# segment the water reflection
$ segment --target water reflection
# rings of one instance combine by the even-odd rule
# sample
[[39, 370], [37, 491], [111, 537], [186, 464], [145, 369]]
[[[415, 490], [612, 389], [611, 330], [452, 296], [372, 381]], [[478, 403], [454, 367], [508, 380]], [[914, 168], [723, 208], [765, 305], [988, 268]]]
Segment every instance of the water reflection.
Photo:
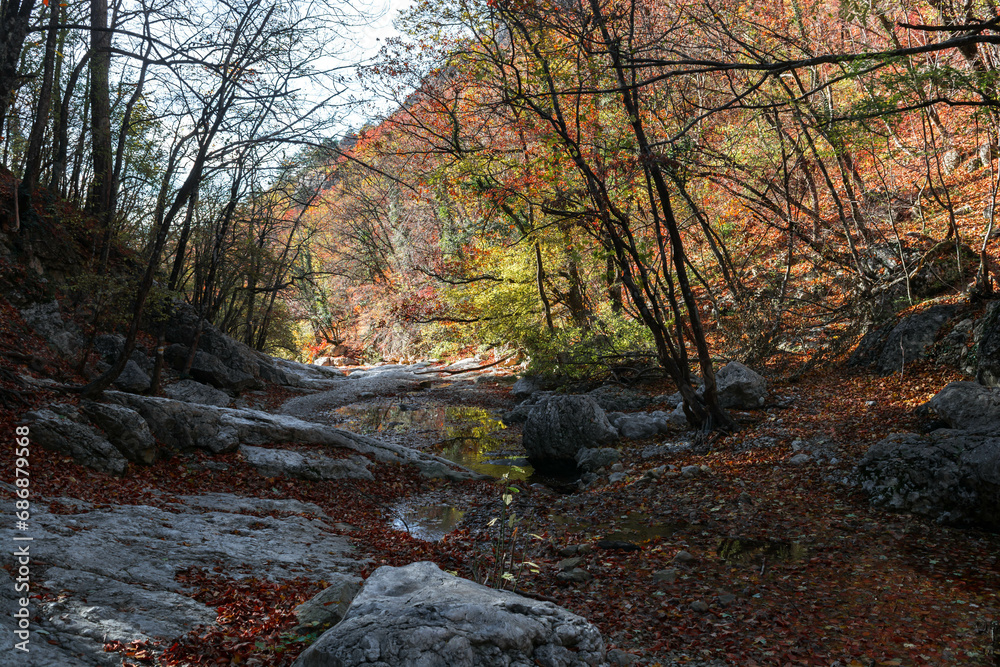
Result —
[[519, 445], [504, 437], [505, 425], [484, 408], [451, 406], [418, 407], [400, 403], [388, 406], [348, 407], [337, 409], [336, 413], [348, 420], [342, 426], [350, 430], [368, 433], [391, 433], [406, 434], [426, 438], [441, 456], [477, 472], [498, 478], [506, 474], [510, 480], [527, 480], [535, 473]]
[[414, 537], [427, 541], [439, 541], [456, 527], [466, 512], [450, 505], [442, 504], [426, 504], [414, 505], [404, 502], [398, 504], [390, 510], [393, 514], [392, 527], [398, 530], [407, 532]]

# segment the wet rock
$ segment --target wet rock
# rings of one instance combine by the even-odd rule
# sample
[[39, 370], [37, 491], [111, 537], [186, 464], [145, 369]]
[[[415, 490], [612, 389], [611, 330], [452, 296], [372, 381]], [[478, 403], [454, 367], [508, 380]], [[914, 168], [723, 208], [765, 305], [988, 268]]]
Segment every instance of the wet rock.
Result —
[[618, 433], [608, 421], [604, 412], [592, 397], [577, 395], [547, 397], [534, 406], [524, 426], [522, 442], [530, 460], [540, 466], [573, 462], [578, 451], [584, 448], [592, 448], [612, 442], [617, 439]]
[[306, 453], [281, 449], [256, 447], [244, 445], [239, 448], [244, 458], [265, 477], [276, 477], [281, 475], [308, 480], [357, 479], [373, 480], [374, 476], [367, 468], [370, 462], [365, 457], [355, 456], [346, 459], [329, 457], [313, 452]]
[[585, 448], [578, 451], [575, 458], [577, 465], [580, 470], [588, 471], [592, 472], [610, 466], [620, 460], [621, 454], [619, 450], [612, 448]]
[[80, 410], [95, 424], [103, 430], [109, 440], [125, 458], [134, 462], [149, 465], [156, 461], [158, 449], [155, 440], [146, 423], [137, 412], [119, 405], [98, 403], [91, 401], [81, 401]]
[[75, 407], [68, 405], [55, 405], [49, 409], [27, 412], [23, 418], [30, 426], [32, 444], [54, 451], [62, 452], [71, 456], [78, 463], [96, 470], [122, 476], [128, 468], [128, 461], [117, 448], [91, 425], [86, 422]]
[[965, 381], [956, 381], [948, 384], [922, 407], [946, 423], [952, 428], [982, 433], [1000, 433], [1000, 388], [989, 388], [977, 383]]
[[345, 618], [299, 656], [293, 667], [325, 667], [370, 664], [399, 665], [492, 665], [539, 664], [570, 667], [597, 666], [605, 661], [605, 647], [599, 631], [584, 619], [555, 605], [488, 588], [444, 573], [433, 563], [421, 562], [402, 567], [381, 567], [371, 575], [352, 604]]
[[732, 361], [727, 364], [716, 373], [716, 381], [717, 393], [720, 405], [724, 408], [749, 409], [759, 408], [764, 404], [767, 393], [767, 387], [765, 379], [759, 374], [737, 361]]
[[363, 580], [359, 577], [346, 574], [338, 574], [333, 576], [329, 586], [309, 600], [296, 607], [295, 612], [299, 625], [293, 630], [301, 635], [320, 629], [325, 629], [341, 621], [345, 616], [351, 603], [360, 590]]
[[229, 406], [232, 402], [232, 397], [228, 394], [211, 386], [192, 380], [188, 379], [179, 381], [164, 388], [164, 392], [168, 397], [179, 401], [224, 407]]

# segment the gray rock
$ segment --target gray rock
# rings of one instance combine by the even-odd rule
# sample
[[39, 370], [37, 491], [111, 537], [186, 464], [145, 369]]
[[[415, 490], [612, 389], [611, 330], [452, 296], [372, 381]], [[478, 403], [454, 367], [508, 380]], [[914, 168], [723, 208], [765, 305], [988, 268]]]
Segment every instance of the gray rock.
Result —
[[614, 385], [604, 385], [593, 390], [588, 393], [605, 412], [624, 412], [640, 410], [649, 405], [651, 399], [630, 389]]
[[109, 440], [125, 458], [134, 462], [148, 465], [153, 463], [157, 457], [158, 449], [154, 438], [143, 418], [135, 411], [119, 405], [98, 403], [93, 401], [81, 401], [80, 409], [95, 424], [103, 430]]
[[[236, 377], [250, 376], [255, 379], [259, 378], [262, 355], [243, 343], [235, 340], [224, 334], [211, 324], [206, 323], [198, 340], [198, 350], [218, 359], [226, 369], [241, 374]], [[180, 344], [191, 348], [198, 331], [199, 321], [197, 310], [186, 304], [176, 304], [166, 325], [165, 334], [167, 342]]]
[[767, 387], [765, 379], [759, 374], [737, 361], [732, 361], [727, 364], [716, 373], [716, 383], [719, 402], [722, 408], [752, 409], [761, 407], [765, 401], [767, 393]]
[[639, 661], [639, 656], [627, 652], [620, 649], [613, 649], [607, 652], [608, 665], [626, 667]]
[[977, 364], [976, 377], [978, 382], [986, 386], [993, 387], [1000, 386], [1000, 302], [994, 302], [988, 307], [980, 325], [981, 333], [976, 348], [976, 360]]
[[511, 388], [511, 392], [515, 397], [522, 398], [526, 398], [543, 388], [539, 377], [530, 375], [526, 375], [519, 378]]
[[805, 453], [800, 453], [793, 456], [788, 460], [791, 465], [800, 466], [804, 465], [808, 463], [812, 460], [811, 456]]
[[686, 428], [688, 425], [687, 417], [683, 409], [683, 403], [677, 405], [675, 409], [669, 414], [667, 421], [670, 425], [680, 428]]
[[568, 571], [578, 567], [584, 562], [584, 558], [580, 557], [571, 557], [560, 561], [557, 565], [557, 568], [563, 571]]
[[654, 582], [661, 583], [667, 583], [671, 584], [675, 582], [678, 576], [678, 571], [672, 568], [670, 569], [660, 570], [653, 573], [652, 578]]
[[685, 550], [681, 550], [676, 553], [673, 559], [674, 562], [680, 564], [688, 564], [697, 560], [691, 553]]
[[[261, 386], [259, 381], [252, 375], [241, 370], [229, 368], [221, 359], [199, 349], [195, 354], [189, 373], [193, 379], [220, 389], [230, 390], [238, 393], [248, 389]], [[175, 370], [181, 370], [182, 366], [175, 365]]]
[[593, 578], [593, 574], [582, 568], [576, 567], [566, 571], [561, 572], [556, 575], [556, 579], [563, 582], [582, 583], [589, 581]]
[[299, 625], [295, 630], [301, 634], [307, 633], [317, 629], [325, 629], [341, 621], [345, 616], [351, 603], [360, 590], [363, 580], [359, 577], [346, 574], [338, 574], [333, 577], [326, 588], [309, 600], [296, 607], [295, 612]]
[[[32, 504], [31, 533], [32, 580], [60, 594], [32, 605], [37, 616], [31, 625], [49, 634], [32, 636], [30, 660], [10, 663], [45, 667], [121, 665], [121, 655], [103, 652], [104, 642], [153, 640], [166, 643], [216, 619], [217, 611], [193, 600], [176, 574], [190, 567], [209, 569], [219, 566], [232, 577], [249, 570], [254, 576], [279, 581], [294, 578], [333, 581], [340, 573], [357, 567], [348, 539], [328, 533], [327, 524], [308, 515], [308, 505], [294, 501], [258, 500], [215, 493], [202, 503], [186, 498], [163, 509], [146, 506], [125, 506], [105, 510], [77, 500], [79, 513], [52, 515], [44, 502]], [[12, 526], [0, 526], [0, 539], [11, 545], [19, 532]], [[4, 649], [10, 615], [0, 616], [0, 649]], [[0, 555], [0, 565], [16, 566], [12, 548]], [[11, 495], [4, 491], [3, 512], [12, 511]], [[12, 586], [0, 589], [0, 611], [4, 610], [4, 595]], [[0, 569], [0, 584], [7, 574]], [[275, 511], [286, 516], [271, 517]]]
[[922, 312], [907, 317], [895, 325], [889, 324], [866, 334], [847, 362], [849, 366], [872, 366], [878, 372], [885, 375], [905, 370], [905, 364], [925, 358], [928, 347], [934, 343], [939, 331], [946, 322], [953, 317], [958, 307], [954, 305], [936, 305]]
[[408, 366], [393, 365], [354, 371], [347, 377], [325, 381], [331, 388], [309, 395], [294, 398], [286, 402], [281, 409], [282, 413], [308, 419], [316, 419], [316, 416], [346, 405], [377, 396], [393, 396], [423, 387], [434, 374], [426, 370], [424, 363]]
[[620, 460], [621, 454], [619, 450], [612, 448], [585, 448], [579, 450], [576, 455], [575, 460], [579, 469], [592, 472], [600, 469], [608, 467]]
[[141, 393], [147, 391], [151, 385], [151, 379], [140, 367], [135, 360], [130, 359], [126, 363], [122, 371], [114, 382], [114, 386], [123, 391], [134, 393]]
[[320, 444], [332, 447], [349, 449], [383, 462], [405, 463], [417, 466], [425, 476], [445, 477], [452, 480], [480, 479], [484, 477], [446, 459], [389, 442], [381, 442], [366, 436], [285, 415], [275, 415], [255, 410], [227, 408], [182, 402], [164, 398], [140, 396], [118, 392], [104, 392], [107, 399], [135, 410], [145, 419], [155, 437], [166, 446], [181, 451], [201, 449], [214, 453], [232, 452], [241, 444], [256, 446], [287, 443]]
[[47, 449], [68, 454], [78, 463], [99, 471], [122, 475], [127, 471], [128, 461], [116, 447], [104, 437], [92, 426], [85, 422], [75, 407], [63, 405], [46, 409], [25, 413], [25, 421], [31, 423], [30, 427], [32, 443]]
[[688, 465], [681, 468], [681, 473], [683, 477], [687, 478], [691, 478], [699, 476], [702, 474], [702, 468], [698, 465]]
[[267, 477], [275, 477], [281, 475], [307, 480], [358, 479], [373, 480], [374, 476], [367, 468], [369, 460], [361, 456], [353, 456], [347, 459], [336, 459], [316, 453], [304, 453], [290, 450], [266, 448], [244, 445], [239, 448], [243, 457], [263, 475]]
[[79, 337], [74, 325], [65, 323], [61, 315], [58, 301], [54, 300], [51, 302], [34, 304], [22, 310], [21, 315], [25, 322], [37, 333], [48, 342], [51, 347], [63, 357], [72, 357], [79, 349]]
[[927, 435], [907, 433], [892, 435], [875, 444], [858, 463], [857, 478], [874, 504], [928, 516], [940, 522], [962, 525], [977, 524], [993, 530], [1000, 528], [1000, 437], [957, 430], [940, 429]]
[[691, 609], [697, 613], [708, 613], [710, 606], [704, 601], [700, 600], [696, 600], [690, 604]]
[[644, 413], [638, 413], [623, 415], [616, 420], [614, 424], [621, 437], [631, 439], [643, 439], [652, 437], [666, 431], [669, 417], [660, 411], [659, 415]]
[[476, 665], [523, 665], [540, 664], [555, 667], [597, 666], [605, 661], [605, 647], [599, 631], [584, 619], [555, 605], [488, 588], [444, 573], [434, 563], [421, 562], [402, 567], [381, 567], [371, 575], [352, 604], [345, 618], [299, 656], [293, 667], [320, 667], [368, 665], [383, 667], [472, 667]]
[[609, 475], [608, 480], [609, 484], [614, 484], [626, 481], [628, 477], [627, 473], [623, 472], [613, 472]]
[[123, 353], [125, 346], [125, 337], [117, 334], [102, 334], [95, 337], [93, 347], [95, 352], [99, 354], [102, 361], [108, 364], [114, 364]]
[[522, 442], [530, 460], [541, 465], [560, 462], [573, 461], [578, 451], [583, 448], [592, 448], [612, 442], [617, 439], [618, 434], [594, 399], [588, 396], [570, 395], [566, 396], [549, 396], [534, 406], [524, 426]]
[[979, 433], [994, 432], [1000, 431], [1000, 389], [992, 389], [973, 382], [963, 381], [956, 381], [950, 383], [923, 406], [929, 411], [948, 424], [951, 428], [972, 431]]
[[179, 381], [164, 388], [164, 393], [170, 398], [181, 401], [222, 407], [226, 407], [232, 403], [232, 397], [228, 394], [211, 386], [193, 380], [188, 379]]

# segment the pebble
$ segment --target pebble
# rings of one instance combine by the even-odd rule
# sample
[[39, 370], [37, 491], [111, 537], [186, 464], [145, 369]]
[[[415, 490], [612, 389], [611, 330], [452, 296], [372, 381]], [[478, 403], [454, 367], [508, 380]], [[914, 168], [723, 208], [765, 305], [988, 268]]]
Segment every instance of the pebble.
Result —
[[557, 566], [560, 570], [567, 571], [573, 570], [583, 563], [584, 559], [581, 557], [574, 557], [570, 558], [567, 558], [559, 562]]
[[800, 466], [804, 465], [810, 461], [811, 461], [811, 457], [807, 454], [803, 453], [798, 454], [789, 459], [789, 463], [793, 465]]
[[702, 470], [700, 466], [696, 465], [689, 465], [681, 468], [681, 473], [683, 477], [690, 478], [695, 477], [701, 474]]
[[566, 572], [561, 572], [556, 575], [556, 578], [561, 581], [580, 583], [586, 582], [594, 577], [587, 571], [578, 567]]
[[660, 570], [653, 573], [652, 578], [654, 582], [674, 583], [676, 581], [678, 574], [677, 570], [673, 569], [668, 569], [664, 570]]
[[698, 613], [705, 613], [709, 611], [709, 605], [705, 602], [701, 600], [697, 600], [692, 602], [690, 606], [692, 610]]
[[690, 563], [695, 561], [696, 559], [691, 553], [685, 550], [680, 550], [675, 556], [673, 560], [675, 563], [684, 564]]

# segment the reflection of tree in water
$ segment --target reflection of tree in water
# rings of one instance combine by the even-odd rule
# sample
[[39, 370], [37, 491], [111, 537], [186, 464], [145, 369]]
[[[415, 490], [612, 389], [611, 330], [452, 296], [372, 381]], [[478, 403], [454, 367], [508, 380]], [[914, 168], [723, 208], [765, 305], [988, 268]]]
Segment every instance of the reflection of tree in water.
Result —
[[753, 559], [759, 557], [765, 557], [780, 560], [801, 560], [805, 555], [805, 548], [798, 543], [786, 541], [752, 540], [752, 539], [731, 537], [721, 540], [717, 549], [717, 554], [721, 559], [729, 561], [740, 561]]
[[397, 506], [394, 511], [393, 527], [408, 532], [414, 537], [430, 541], [437, 541], [447, 534], [454, 530], [466, 512], [450, 505], [436, 504], [434, 505], [406, 506]]

